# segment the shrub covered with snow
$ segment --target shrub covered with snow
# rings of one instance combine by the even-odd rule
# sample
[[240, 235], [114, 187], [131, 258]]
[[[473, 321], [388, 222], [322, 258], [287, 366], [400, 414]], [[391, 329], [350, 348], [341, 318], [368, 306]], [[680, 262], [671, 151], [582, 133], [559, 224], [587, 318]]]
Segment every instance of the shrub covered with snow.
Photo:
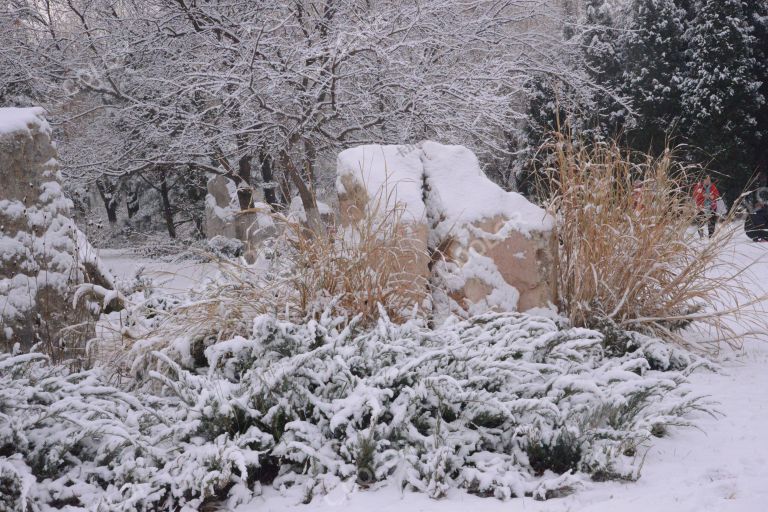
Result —
[[244, 243], [240, 240], [217, 235], [207, 241], [207, 249], [217, 257], [226, 258], [235, 258], [241, 256], [243, 251]]
[[[684, 375], [698, 364], [683, 352], [672, 351], [650, 338], [630, 334], [620, 357], [606, 358], [603, 335], [591, 330], [566, 328], [551, 319], [520, 314], [488, 315], [431, 329], [417, 320], [398, 325], [382, 317], [374, 327], [362, 329], [330, 314], [299, 324], [264, 315], [255, 319], [251, 335], [217, 343], [180, 338], [163, 352], [155, 352], [137, 372], [130, 391], [111, 386], [99, 371], [71, 373], [60, 367], [49, 367], [41, 355], [0, 356], [0, 507], [37, 510], [45, 504], [99, 510], [195, 509], [208, 499], [229, 500], [230, 505], [249, 499], [264, 484], [297, 491], [306, 500], [341, 483], [364, 486], [382, 481], [419, 490], [439, 498], [452, 486], [501, 499], [526, 495], [546, 498], [570, 488], [578, 479], [573, 470], [602, 478], [635, 478], [641, 444], [670, 425], [688, 425], [690, 412], [710, 405], [689, 391]], [[686, 371], [656, 371], [675, 367]]]
[[26, 351], [37, 343], [48, 353], [57, 357], [79, 351], [86, 340], [93, 336], [93, 313], [99, 310], [98, 304], [87, 298], [75, 306], [72, 302], [76, 287], [83, 283], [95, 284], [105, 288], [112, 288], [112, 279], [83, 234], [69, 216], [72, 203], [64, 194], [60, 186], [56, 150], [50, 138], [51, 128], [45, 120], [42, 108], [0, 108], [0, 183], [3, 187], [0, 199], [0, 350], [11, 351], [15, 345]]

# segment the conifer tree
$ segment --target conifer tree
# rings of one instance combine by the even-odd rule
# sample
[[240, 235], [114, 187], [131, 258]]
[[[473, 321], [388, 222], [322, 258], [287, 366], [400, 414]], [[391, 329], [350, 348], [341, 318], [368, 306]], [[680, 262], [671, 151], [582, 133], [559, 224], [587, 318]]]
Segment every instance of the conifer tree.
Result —
[[668, 139], [673, 136], [681, 114], [681, 89], [684, 78], [686, 52], [685, 29], [686, 10], [674, 0], [633, 0], [628, 13], [628, 25], [622, 33], [619, 44], [623, 58], [622, 92], [630, 99], [636, 116], [634, 127], [626, 132], [630, 145], [636, 149], [657, 154], [663, 150]]
[[723, 175], [720, 180], [731, 197], [739, 194], [754, 172], [754, 162], [744, 150], [754, 146], [757, 133], [757, 116], [764, 102], [759, 90], [761, 85], [754, 74], [758, 64], [755, 58], [755, 44], [754, 27], [742, 0], [695, 0], [694, 15], [686, 32], [688, 44], [686, 77], [683, 84], [682, 97], [683, 116], [681, 128], [692, 147], [697, 148], [691, 155], [697, 161], [710, 161], [710, 169]]
[[759, 186], [768, 186], [768, 150], [766, 146], [768, 142], [768, 2], [760, 1], [753, 1], [744, 3], [746, 18], [753, 28], [755, 66], [754, 78], [761, 83], [758, 92], [763, 102], [755, 117], [757, 124], [754, 142], [753, 156], [760, 181]]
[[621, 129], [627, 112], [617, 101], [619, 79], [622, 71], [621, 58], [617, 51], [618, 33], [615, 26], [610, 4], [605, 0], [587, 0], [585, 4], [585, 16], [582, 24], [587, 28], [580, 36], [583, 51], [582, 60], [586, 73], [602, 90], [597, 93], [593, 99], [591, 109], [592, 115], [585, 119], [585, 131], [593, 134], [594, 138], [615, 137]]

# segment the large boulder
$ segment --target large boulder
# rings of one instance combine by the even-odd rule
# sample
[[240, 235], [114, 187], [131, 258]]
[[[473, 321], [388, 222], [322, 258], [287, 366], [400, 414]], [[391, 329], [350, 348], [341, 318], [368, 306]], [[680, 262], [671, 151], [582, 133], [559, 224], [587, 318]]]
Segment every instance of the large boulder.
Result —
[[[53, 355], [71, 356], [76, 354], [94, 334], [94, 316], [102, 306], [108, 306], [117, 296], [112, 291], [112, 280], [83, 234], [69, 217], [72, 202], [64, 196], [57, 178], [57, 154], [50, 137], [51, 131], [40, 108], [0, 108], [0, 181], [3, 185], [3, 198], [0, 202], [0, 350], [27, 349], [36, 344]], [[89, 292], [75, 304], [75, 295], [81, 284], [90, 284]], [[106, 297], [108, 304], [97, 304]]]
[[435, 313], [456, 313], [477, 314], [488, 311], [520, 311], [549, 306], [552, 299], [552, 253], [554, 249], [553, 220], [545, 211], [514, 192], [506, 192], [484, 175], [474, 154], [464, 146], [449, 146], [431, 142], [416, 145], [404, 146], [369, 145], [352, 148], [339, 154], [337, 168], [337, 190], [342, 224], [359, 222], [372, 212], [385, 215], [394, 210], [399, 223], [408, 230], [410, 242], [399, 263], [415, 287], [432, 295]]

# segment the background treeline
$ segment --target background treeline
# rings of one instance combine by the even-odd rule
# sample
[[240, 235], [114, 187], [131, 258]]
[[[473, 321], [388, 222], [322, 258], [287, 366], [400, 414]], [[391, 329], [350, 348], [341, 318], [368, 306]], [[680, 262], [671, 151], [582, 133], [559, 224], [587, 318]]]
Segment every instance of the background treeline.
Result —
[[537, 83], [529, 111], [529, 143], [534, 148], [549, 131], [565, 125], [588, 140], [618, 138], [632, 149], [657, 155], [670, 145], [679, 146], [686, 160], [707, 165], [732, 201], [754, 177], [757, 186], [765, 185], [768, 153], [768, 3], [762, 0], [629, 0], [623, 2], [587, 0], [581, 22], [582, 32], [571, 36], [578, 39], [581, 52], [573, 65], [582, 69], [598, 86], [587, 98], [563, 82], [546, 76]]
[[764, 148], [768, 131], [768, 2], [755, 0], [519, 0], [423, 1], [295, 0], [286, 2], [155, 0], [9, 0], [0, 11], [0, 105], [8, 106], [43, 105], [55, 127], [66, 188], [82, 211], [82, 221], [108, 233], [157, 231], [165, 238], [189, 239], [203, 236], [206, 183], [210, 176], [225, 175], [238, 189], [236, 205], [244, 210], [261, 201], [280, 211], [297, 197], [310, 216], [317, 214], [316, 200], [333, 195], [335, 155], [344, 148], [363, 143], [412, 144], [427, 139], [465, 145], [477, 153], [488, 175], [506, 188], [531, 193], [531, 168], [549, 131], [565, 125], [588, 141], [614, 138], [634, 149], [659, 154], [668, 144], [683, 145], [682, 155], [691, 162], [707, 164], [731, 199], [768, 163]]

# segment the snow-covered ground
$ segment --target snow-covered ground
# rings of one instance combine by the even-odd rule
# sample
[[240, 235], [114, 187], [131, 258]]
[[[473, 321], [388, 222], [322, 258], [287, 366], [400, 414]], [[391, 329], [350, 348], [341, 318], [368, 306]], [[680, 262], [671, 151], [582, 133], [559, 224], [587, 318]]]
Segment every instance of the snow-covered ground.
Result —
[[212, 277], [216, 271], [214, 264], [200, 262], [192, 260], [183, 260], [172, 263], [155, 259], [143, 258], [119, 249], [101, 249], [97, 251], [104, 265], [118, 281], [133, 279], [140, 270], [142, 276], [150, 277], [157, 290], [165, 294], [181, 294], [199, 286], [208, 278]]
[[[360, 490], [353, 484], [335, 490], [325, 497], [318, 497], [308, 505], [300, 505], [301, 496], [291, 493], [284, 495], [270, 488], [251, 504], [240, 508], [239, 512], [275, 512], [288, 510], [298, 512], [364, 511], [371, 512], [527, 512], [645, 512], [649, 510], [676, 512], [762, 512], [768, 510], [768, 338], [766, 333], [745, 341], [743, 350], [726, 352], [718, 359], [723, 369], [718, 373], [700, 372], [693, 375], [691, 381], [696, 391], [708, 394], [720, 404], [718, 408], [723, 415], [717, 418], [702, 415], [698, 420], [699, 429], [672, 429], [666, 437], [654, 440], [647, 449], [640, 481], [627, 483], [619, 482], [598, 483], [585, 480], [581, 488], [569, 496], [542, 502], [521, 498], [505, 502], [490, 498], [481, 498], [453, 490], [448, 498], [436, 501], [422, 494], [401, 491], [385, 484], [376, 489]], [[750, 281], [757, 293], [768, 291], [768, 244], [751, 243], [741, 235], [727, 256], [741, 266], [757, 259], [750, 271]]]
[[[269, 487], [251, 504], [239, 508], [237, 512], [324, 512], [347, 511], [388, 512], [573, 512], [644, 512], [648, 510], [676, 512], [762, 512], [768, 509], [768, 332], [746, 340], [742, 351], [726, 350], [718, 360], [723, 369], [718, 373], [700, 371], [691, 376], [691, 383], [697, 392], [708, 394], [720, 404], [718, 408], [722, 415], [716, 418], [703, 415], [697, 421], [700, 429], [672, 429], [666, 437], [654, 440], [645, 452], [641, 478], [636, 482], [592, 482], [585, 479], [582, 486], [569, 496], [542, 502], [526, 497], [503, 502], [493, 498], [480, 498], [454, 489], [445, 500], [432, 500], [423, 494], [401, 491], [385, 484], [373, 489], [361, 490], [351, 483], [316, 499], [308, 505], [301, 505], [302, 496], [294, 492], [283, 494]], [[101, 250], [101, 256], [105, 264], [118, 278], [130, 279], [139, 268], [159, 284], [159, 288], [168, 293], [182, 292], [196, 286], [215, 272], [213, 265], [186, 261], [173, 264], [138, 257], [115, 250]], [[755, 261], [749, 272], [750, 283], [756, 293], [765, 294], [768, 290], [768, 244], [751, 243], [741, 235], [726, 256], [739, 265], [746, 266]]]

